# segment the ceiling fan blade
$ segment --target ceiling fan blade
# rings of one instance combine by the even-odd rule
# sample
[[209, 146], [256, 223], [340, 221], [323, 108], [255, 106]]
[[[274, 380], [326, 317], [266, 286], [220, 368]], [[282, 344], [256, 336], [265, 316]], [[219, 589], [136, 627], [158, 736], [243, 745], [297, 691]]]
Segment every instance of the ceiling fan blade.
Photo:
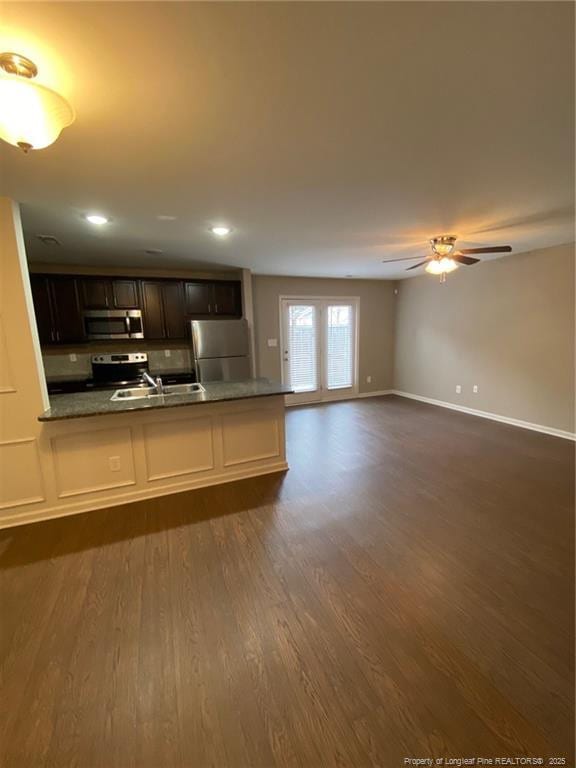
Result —
[[464, 249], [466, 248], [459, 249], [461, 254], [475, 254], [498, 253], [508, 253], [512, 251], [512, 247], [507, 245], [507, 246], [482, 247], [478, 248], [474, 248]]
[[407, 257], [392, 259], [386, 259], [381, 262], [385, 264], [389, 263], [398, 262], [409, 260], [413, 260], [417, 258], [421, 258], [421, 256], [415, 256], [411, 257]]
[[407, 268], [406, 272], [407, 271], [418, 268], [419, 267], [425, 264], [430, 260], [428, 259], [426, 259], [426, 260], [419, 263], [408, 268]]
[[479, 262], [481, 260], [479, 259], [466, 256], [461, 253], [456, 253], [451, 256], [452, 259], [457, 262], [464, 265], [473, 265]]

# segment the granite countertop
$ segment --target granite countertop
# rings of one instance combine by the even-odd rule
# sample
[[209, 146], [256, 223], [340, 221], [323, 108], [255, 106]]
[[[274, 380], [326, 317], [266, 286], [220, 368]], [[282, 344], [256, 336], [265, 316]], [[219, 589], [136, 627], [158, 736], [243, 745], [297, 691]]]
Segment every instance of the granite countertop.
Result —
[[50, 397], [50, 408], [38, 417], [38, 421], [50, 421], [83, 417], [178, 407], [223, 401], [229, 401], [288, 394], [292, 392], [290, 388], [267, 379], [252, 379], [236, 382], [208, 382], [202, 385], [206, 391], [191, 394], [158, 396], [127, 401], [110, 401], [114, 391], [99, 391], [54, 395]]

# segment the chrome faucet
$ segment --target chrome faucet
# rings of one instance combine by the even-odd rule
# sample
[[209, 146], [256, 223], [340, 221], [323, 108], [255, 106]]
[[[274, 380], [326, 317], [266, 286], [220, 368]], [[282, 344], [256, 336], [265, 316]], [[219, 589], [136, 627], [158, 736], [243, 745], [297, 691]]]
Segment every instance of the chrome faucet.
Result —
[[161, 395], [164, 393], [163, 387], [163, 383], [161, 377], [158, 377], [154, 380], [146, 370], [142, 374], [142, 380], [149, 384], [156, 390], [156, 394]]

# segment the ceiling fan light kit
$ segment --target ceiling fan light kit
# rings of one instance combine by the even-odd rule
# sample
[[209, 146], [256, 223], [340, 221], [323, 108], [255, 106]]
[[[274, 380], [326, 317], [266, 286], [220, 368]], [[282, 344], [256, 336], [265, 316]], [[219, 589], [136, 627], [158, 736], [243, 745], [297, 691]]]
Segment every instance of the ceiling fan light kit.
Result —
[[75, 118], [74, 110], [64, 97], [55, 91], [32, 81], [38, 71], [36, 65], [29, 59], [19, 54], [6, 52], [0, 54], [0, 138], [26, 152], [44, 148], [55, 142], [62, 130], [73, 122]]
[[[456, 270], [460, 265], [471, 266], [477, 263], [481, 260], [465, 254], [502, 253], [508, 253], [512, 251], [511, 246], [491, 246], [463, 249], [453, 253], [457, 237], [453, 235], [443, 235], [429, 239], [432, 253], [422, 261], [407, 268], [407, 271], [417, 269], [424, 265], [427, 273], [440, 276], [440, 283], [446, 283], [446, 275]], [[413, 256], [399, 259], [384, 260], [383, 263], [413, 260], [420, 256]]]

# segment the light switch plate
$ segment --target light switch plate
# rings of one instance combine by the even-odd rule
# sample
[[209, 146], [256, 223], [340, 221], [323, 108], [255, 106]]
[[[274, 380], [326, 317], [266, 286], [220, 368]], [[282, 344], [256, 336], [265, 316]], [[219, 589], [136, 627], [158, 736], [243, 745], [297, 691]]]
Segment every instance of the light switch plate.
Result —
[[267, 341], [267, 343], [268, 347], [272, 348], [276, 348], [278, 346], [278, 342], [276, 338], [269, 338]]

